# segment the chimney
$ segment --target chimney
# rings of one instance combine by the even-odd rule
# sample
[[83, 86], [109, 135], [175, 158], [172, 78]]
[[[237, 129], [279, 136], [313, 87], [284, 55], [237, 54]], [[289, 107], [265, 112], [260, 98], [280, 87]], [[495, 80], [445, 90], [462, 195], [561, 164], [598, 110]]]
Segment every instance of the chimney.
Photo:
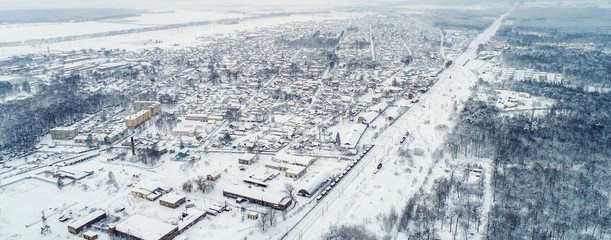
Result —
[[135, 155], [135, 148], [134, 139], [135, 138], [131, 137], [131, 143], [132, 155]]

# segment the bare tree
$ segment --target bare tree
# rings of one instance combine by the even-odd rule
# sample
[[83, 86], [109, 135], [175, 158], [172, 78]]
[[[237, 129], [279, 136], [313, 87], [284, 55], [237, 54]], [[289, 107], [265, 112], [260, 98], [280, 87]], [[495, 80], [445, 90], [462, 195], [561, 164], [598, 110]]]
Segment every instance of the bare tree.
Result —
[[265, 231], [265, 227], [267, 224], [267, 220], [268, 216], [267, 213], [261, 213], [258, 220], [259, 220], [258, 225], [261, 227], [262, 231]]
[[285, 183], [285, 186], [284, 191], [287, 197], [291, 198], [291, 200], [295, 201], [294, 196], [294, 191], [295, 189], [293, 185], [289, 183]]
[[194, 180], [194, 181], [198, 191], [199, 189], [202, 193], [206, 193], [211, 192], [214, 188], [214, 183], [213, 181], [209, 181], [203, 176], [199, 176], [198, 178]]
[[279, 212], [275, 209], [270, 207], [264, 215], [266, 215], [270, 226], [274, 226], [273, 225], [275, 221], [277, 216], [277, 212]]
[[182, 188], [182, 190], [189, 193], [193, 191], [193, 182], [191, 180], [187, 180], [187, 181], [183, 183]]

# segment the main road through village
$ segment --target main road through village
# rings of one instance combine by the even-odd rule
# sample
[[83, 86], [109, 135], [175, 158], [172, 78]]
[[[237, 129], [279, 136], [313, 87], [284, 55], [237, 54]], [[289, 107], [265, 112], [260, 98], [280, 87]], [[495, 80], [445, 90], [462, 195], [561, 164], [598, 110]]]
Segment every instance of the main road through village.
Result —
[[[400, 138], [409, 130], [411, 138], [406, 144], [421, 146], [426, 152], [424, 166], [425, 170], [435, 167], [431, 153], [443, 144], [444, 136], [433, 130], [434, 125], [447, 123], [453, 126], [448, 120], [455, 105], [459, 110], [471, 94], [470, 88], [477, 82], [478, 76], [474, 73], [486, 63], [476, 59], [478, 45], [486, 43], [494, 35], [504, 19], [512, 10], [502, 15], [487, 29], [479, 35], [470, 43], [469, 48], [455, 59], [453, 64], [439, 75], [439, 80], [419, 101], [376, 138], [367, 138], [361, 139], [361, 144], [376, 144], [369, 153], [345, 175], [341, 181], [321, 200], [308, 203], [308, 212], [293, 226], [280, 239], [320, 239], [331, 226], [346, 224], [367, 224], [371, 218], [380, 213], [387, 213], [388, 209], [395, 207], [400, 211], [409, 197], [413, 195], [427, 180], [428, 171], [409, 173], [420, 176], [405, 177], [397, 182], [397, 176], [392, 176], [398, 169], [396, 161], [391, 160], [390, 155], [395, 153], [400, 146]], [[378, 162], [382, 162], [384, 166], [378, 174], [372, 174]], [[397, 223], [389, 234], [395, 239], [397, 235]]]

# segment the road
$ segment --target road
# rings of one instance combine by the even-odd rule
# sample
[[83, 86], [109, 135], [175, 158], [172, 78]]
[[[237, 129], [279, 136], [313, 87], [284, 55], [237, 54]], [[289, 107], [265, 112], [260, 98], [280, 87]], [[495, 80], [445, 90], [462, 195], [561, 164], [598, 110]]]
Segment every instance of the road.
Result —
[[[313, 202], [310, 210], [286, 235], [283, 239], [320, 239], [330, 226], [362, 221], [363, 225], [377, 213], [382, 213], [389, 205], [402, 207], [411, 194], [428, 182], [428, 176], [419, 176], [414, 179], [413, 183], [406, 178], [405, 182], [394, 182], [390, 185], [386, 180], [393, 179], [391, 175], [393, 163], [387, 156], [398, 147], [400, 137], [409, 130], [414, 139], [410, 140], [410, 144], [425, 143], [430, 152], [438, 148], [443, 142], [443, 136], [433, 131], [427, 131], [438, 123], [443, 123], [448, 119], [451, 112], [446, 109], [454, 103], [460, 103], [466, 101], [470, 94], [469, 88], [477, 82], [477, 78], [470, 70], [481, 66], [482, 60], [475, 60], [477, 46], [488, 41], [496, 32], [502, 21], [510, 12], [500, 17], [486, 30], [473, 40], [466, 51], [456, 58], [456, 62], [461, 64], [454, 64], [440, 75], [440, 80], [425, 94], [421, 97], [421, 101], [415, 104], [392, 125], [385, 130], [377, 139], [363, 139], [362, 144], [376, 143], [370, 152], [323, 198], [317, 204]], [[379, 192], [383, 192], [384, 188], [397, 189], [396, 194], [380, 196]], [[374, 175], [373, 171], [378, 162], [383, 162], [384, 166], [378, 174]], [[432, 169], [435, 163], [430, 158], [424, 165]], [[396, 239], [397, 233], [397, 223], [390, 234]], [[379, 209], [366, 209], [360, 205], [369, 206]]]

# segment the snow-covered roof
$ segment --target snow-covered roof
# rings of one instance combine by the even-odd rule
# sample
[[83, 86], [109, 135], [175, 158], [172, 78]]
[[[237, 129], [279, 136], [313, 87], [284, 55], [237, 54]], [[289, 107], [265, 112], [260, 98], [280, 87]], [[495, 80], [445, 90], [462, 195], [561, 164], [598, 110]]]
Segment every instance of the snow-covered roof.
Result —
[[245, 153], [241, 155], [237, 158], [241, 160], [247, 160], [249, 161], [252, 160], [255, 156], [256, 158], [256, 154], [249, 153]]
[[358, 117], [361, 117], [365, 120], [362, 122], [366, 123], [370, 123], [374, 121], [376, 117], [380, 114], [377, 112], [367, 112], [363, 114]]
[[71, 223], [69, 226], [75, 229], [81, 228], [82, 227], [88, 224], [95, 219], [105, 214], [106, 214], [105, 211], [100, 210], [96, 210], [88, 215], [77, 220]]
[[193, 208], [192, 208], [188, 210], [188, 215], [178, 222], [178, 225], [179, 231], [182, 231], [199, 218], [206, 214], [206, 212], [204, 211]]
[[236, 194], [253, 199], [257, 199], [263, 201], [277, 204], [281, 203], [285, 196], [281, 193], [277, 192], [273, 192], [261, 191], [261, 188], [251, 188], [235, 185], [227, 185], [223, 190], [223, 191]]
[[164, 195], [158, 200], [163, 201], [170, 203], [175, 203], [179, 201], [181, 199], [186, 197], [181, 195], [180, 195], [176, 193], [171, 193]]
[[342, 144], [344, 147], [355, 148], [357, 144], [363, 133], [366, 129], [368, 125], [362, 124], [355, 124], [352, 129], [348, 135], [348, 137], [344, 143]]
[[309, 166], [313, 160], [317, 159], [316, 158], [307, 156], [300, 156], [290, 155], [283, 152], [282, 152], [275, 154], [274, 159], [277, 161], [284, 162], [292, 164], [307, 166]]
[[319, 173], [314, 177], [312, 178], [299, 190], [304, 190], [308, 192], [309, 195], [313, 194], [319, 189], [321, 185], [327, 181], [331, 176], [331, 174], [327, 171], [323, 171]]
[[116, 225], [116, 230], [130, 235], [136, 237], [144, 239], [160, 239], [167, 234], [172, 231], [178, 227], [157, 220], [140, 215], [133, 215]]
[[285, 172], [293, 174], [297, 174], [297, 175], [303, 172], [306, 168], [306, 167], [294, 165], [289, 165], [288, 164], [287, 169]]

